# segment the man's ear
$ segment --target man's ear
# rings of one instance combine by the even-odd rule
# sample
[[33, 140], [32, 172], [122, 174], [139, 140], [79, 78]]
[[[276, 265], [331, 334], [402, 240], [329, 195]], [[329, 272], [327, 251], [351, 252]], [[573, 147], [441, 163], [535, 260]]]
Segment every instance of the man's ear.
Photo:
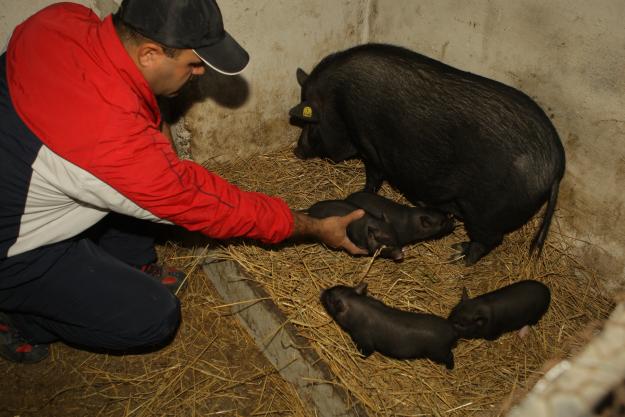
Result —
[[164, 58], [166, 56], [161, 46], [155, 43], [151, 42], [144, 42], [137, 46], [135, 51], [135, 55], [137, 64], [141, 69], [146, 69], [148, 70], [161, 62]]

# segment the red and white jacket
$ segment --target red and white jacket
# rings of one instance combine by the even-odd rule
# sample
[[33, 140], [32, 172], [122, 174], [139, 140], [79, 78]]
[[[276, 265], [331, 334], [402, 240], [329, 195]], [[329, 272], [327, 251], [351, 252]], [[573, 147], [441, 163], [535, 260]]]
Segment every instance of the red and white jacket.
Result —
[[287, 205], [280, 199], [253, 192], [245, 192], [195, 163], [178, 159], [167, 138], [159, 132], [160, 113], [154, 96], [145, 80], [125, 50], [114, 29], [110, 15], [102, 21], [90, 10], [77, 4], [61, 3], [43, 9], [15, 29], [0, 66], [0, 259], [72, 237], [88, 228], [112, 211], [143, 219], [176, 224], [215, 238], [246, 237], [270, 243], [280, 242], [292, 233], [293, 217]]

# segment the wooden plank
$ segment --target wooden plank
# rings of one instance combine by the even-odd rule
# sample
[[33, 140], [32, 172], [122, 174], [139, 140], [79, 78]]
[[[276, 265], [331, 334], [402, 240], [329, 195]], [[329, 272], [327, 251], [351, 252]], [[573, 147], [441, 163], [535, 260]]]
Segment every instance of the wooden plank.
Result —
[[293, 385], [310, 411], [311, 415], [326, 417], [367, 417], [367, 413], [362, 405], [346, 393], [344, 389], [332, 383], [337, 380], [327, 365], [310, 346], [307, 340], [298, 335], [296, 328], [288, 322], [286, 317], [273, 302], [265, 290], [255, 282], [249, 279], [236, 263], [231, 261], [210, 261], [203, 264], [204, 273], [212, 282], [226, 303], [233, 304], [232, 311], [255, 341], [260, 350], [280, 373], [282, 377]]

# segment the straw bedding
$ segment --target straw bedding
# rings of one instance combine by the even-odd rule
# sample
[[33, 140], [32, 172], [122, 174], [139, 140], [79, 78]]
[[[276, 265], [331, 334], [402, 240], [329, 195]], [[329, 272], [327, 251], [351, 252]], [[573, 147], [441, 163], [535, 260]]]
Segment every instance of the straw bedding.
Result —
[[52, 345], [51, 357], [35, 365], [18, 365], [0, 359], [0, 416], [44, 417], [48, 416], [85, 417], [220, 416], [236, 417], [265, 416], [310, 417], [294, 388], [284, 380], [258, 350], [251, 339], [230, 313], [230, 306], [224, 304], [198, 265], [199, 259], [190, 255], [188, 248], [169, 242], [158, 247], [159, 259], [182, 269], [187, 273], [187, 285], [180, 295], [183, 321], [173, 343], [152, 353], [120, 356], [78, 350], [59, 343]]
[[[364, 404], [371, 416], [499, 416], [525, 393], [553, 362], [582, 348], [599, 329], [614, 305], [610, 299], [600, 293], [600, 278], [577, 262], [571, 254], [572, 239], [561, 234], [556, 216], [542, 256], [537, 262], [527, 257], [528, 245], [540, 221], [540, 215], [521, 230], [506, 237], [504, 244], [472, 268], [447, 260], [455, 254], [449, 245], [466, 239], [461, 225], [445, 239], [411, 245], [402, 263], [371, 257], [353, 257], [315, 243], [286, 244], [279, 247], [260, 247], [249, 241], [223, 242], [220, 255], [236, 262], [264, 287], [292, 323], [333, 370], [335, 382]], [[269, 365], [234, 319], [198, 266], [202, 258], [191, 256], [191, 249], [170, 242], [158, 247], [161, 261], [183, 268], [188, 274], [187, 286], [181, 295], [183, 322], [174, 342], [164, 349], [145, 355], [114, 356], [85, 352], [55, 343], [50, 360], [24, 367], [0, 360], [0, 372], [9, 382], [1, 391], [0, 415], [189, 416], [195, 415], [262, 416], [312, 416], [302, 404], [295, 390]], [[466, 285], [472, 297], [527, 277], [540, 280], [552, 289], [552, 304], [547, 314], [523, 340], [516, 334], [508, 334], [495, 341], [461, 341], [455, 351], [456, 368], [452, 371], [426, 360], [396, 361], [376, 354], [362, 359], [351, 341], [326, 314], [318, 300], [321, 289], [338, 284], [354, 285], [365, 279], [371, 295], [396, 308], [446, 316]], [[361, 163], [353, 161], [336, 165], [322, 160], [299, 161], [289, 149], [228, 164], [207, 166], [243, 188], [281, 196], [294, 208], [305, 208], [321, 199], [340, 198], [363, 187], [364, 173]], [[606, 410], [622, 409], [622, 391], [616, 391], [599, 414], [607, 417]], [[401, 196], [385, 185], [381, 193], [401, 202]]]
[[[547, 369], [551, 360], [566, 357], [582, 347], [600, 328], [600, 324], [613, 308], [613, 301], [601, 292], [600, 278], [577, 262], [570, 249], [575, 241], [561, 233], [556, 213], [542, 256], [536, 260], [528, 257], [528, 246], [542, 219], [542, 211], [522, 229], [506, 236], [504, 243], [475, 266], [465, 267], [463, 263], [451, 261], [456, 252], [449, 245], [467, 239], [460, 223], [453, 234], [439, 240], [415, 244], [408, 247], [404, 261], [399, 263], [377, 257], [356, 257], [312, 243], [289, 244], [279, 247], [261, 247], [248, 241], [232, 242], [222, 247], [221, 255], [238, 263], [250, 276], [267, 290], [278, 306], [333, 370], [338, 384], [363, 403], [371, 415], [388, 416], [501, 416]], [[396, 308], [445, 316], [458, 301], [464, 286], [472, 297], [523, 279], [536, 279], [548, 285], [552, 292], [551, 306], [541, 321], [523, 339], [516, 333], [509, 333], [492, 342], [482, 340], [460, 341], [454, 352], [456, 366], [452, 372], [428, 360], [399, 361], [376, 354], [364, 359], [358, 352], [349, 337], [330, 319], [319, 302], [320, 290], [337, 284], [354, 285], [365, 279], [369, 294]], [[365, 175], [362, 163], [355, 161], [336, 164], [321, 160], [297, 161], [288, 148], [278, 152], [225, 164], [208, 164], [208, 168], [247, 190], [259, 191], [282, 197], [294, 208], [306, 208], [319, 200], [341, 198], [363, 187]], [[380, 194], [405, 203], [401, 196], [385, 184]]]

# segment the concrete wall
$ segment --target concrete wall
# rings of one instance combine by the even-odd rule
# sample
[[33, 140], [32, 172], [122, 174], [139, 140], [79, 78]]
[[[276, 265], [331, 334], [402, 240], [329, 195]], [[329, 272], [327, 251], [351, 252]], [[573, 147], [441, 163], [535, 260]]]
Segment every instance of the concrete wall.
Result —
[[[590, 2], [579, 0], [524, 0], [513, 2], [502, 0], [262, 0], [222, 0], [220, 4], [227, 29], [251, 54], [251, 64], [241, 77], [224, 77], [212, 72], [198, 82], [193, 93], [184, 95], [171, 104], [178, 112], [185, 110], [187, 115], [177, 125], [191, 136], [193, 157], [200, 162], [213, 158], [224, 159], [268, 151], [296, 141], [298, 130], [288, 125], [287, 110], [298, 101], [299, 90], [294, 74], [298, 65], [309, 71], [324, 55], [368, 40], [400, 44], [454, 66], [513, 85], [533, 97], [552, 117], [567, 150], [567, 172], [562, 186], [559, 207], [567, 232], [579, 239], [580, 255], [588, 265], [596, 266], [613, 286], [625, 284], [625, 228], [620, 224], [625, 214], [625, 149], [625, 24], [625, 9], [621, 0]], [[53, 0], [0, 0], [0, 49], [16, 24]], [[95, 8], [102, 16], [114, 11], [121, 0], [81, 0], [83, 4]]]
[[193, 137], [192, 152], [195, 159], [199, 161], [210, 159], [222, 160], [272, 150], [292, 142], [297, 136], [297, 129], [288, 125], [288, 110], [299, 101], [299, 90], [295, 77], [295, 70], [299, 66], [310, 71], [319, 58], [332, 52], [358, 43], [363, 35], [363, 13], [366, 9], [364, 0], [341, 1], [317, 0], [304, 1], [282, 0], [264, 1], [233, 0], [220, 2], [226, 28], [246, 49], [251, 57], [250, 64], [241, 77], [225, 77], [213, 72], [200, 81], [201, 95], [209, 98], [193, 106], [187, 114], [185, 126]]
[[[14, 27], [36, 12], [48, 5], [59, 2], [58, 0], [0, 0], [0, 51], [4, 51], [9, 38]], [[72, 0], [72, 2], [82, 4], [95, 10], [100, 16], [104, 16], [116, 10], [121, 2], [121, 0]]]

